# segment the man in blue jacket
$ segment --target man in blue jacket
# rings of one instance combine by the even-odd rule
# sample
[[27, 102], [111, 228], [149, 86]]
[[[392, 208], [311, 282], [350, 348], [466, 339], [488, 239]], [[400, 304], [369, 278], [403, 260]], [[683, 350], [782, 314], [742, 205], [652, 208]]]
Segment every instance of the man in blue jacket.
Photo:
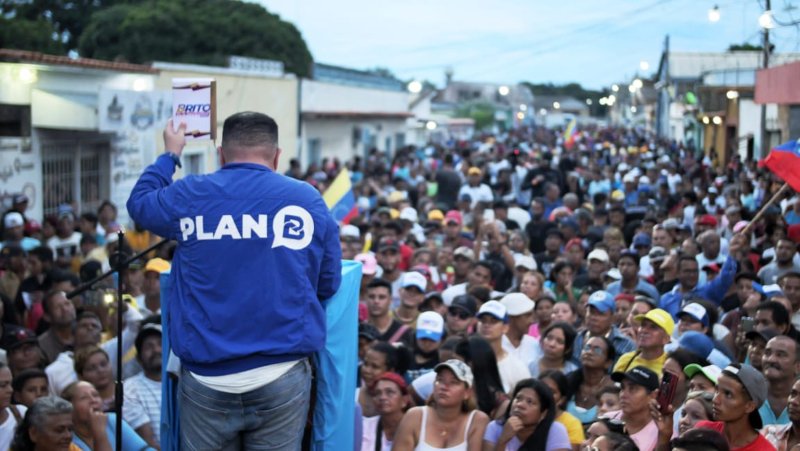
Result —
[[178, 241], [171, 270], [169, 334], [175, 353], [182, 361], [179, 397], [183, 449], [299, 449], [309, 404], [311, 375], [308, 357], [323, 346], [325, 339], [325, 315], [320, 301], [334, 295], [341, 281], [341, 252], [338, 239], [338, 227], [318, 192], [311, 185], [275, 173], [281, 152], [278, 146], [278, 126], [272, 118], [261, 113], [245, 112], [231, 115], [224, 123], [222, 145], [218, 150], [221, 168], [212, 174], [186, 177], [173, 183], [172, 177], [185, 145], [185, 123], [175, 130], [171, 120], [164, 132], [165, 152], [145, 170], [133, 190], [126, 206], [132, 219], [150, 231]]
[[729, 247], [729, 255], [723, 265], [718, 276], [711, 281], [701, 285], [698, 284], [699, 278], [699, 265], [695, 257], [684, 256], [679, 259], [677, 265], [679, 282], [672, 290], [661, 297], [660, 307], [672, 314], [675, 319], [683, 305], [683, 301], [691, 296], [707, 300], [719, 305], [733, 283], [735, 275], [739, 266], [735, 256], [747, 246], [746, 239], [742, 234], [736, 234], [731, 240]]

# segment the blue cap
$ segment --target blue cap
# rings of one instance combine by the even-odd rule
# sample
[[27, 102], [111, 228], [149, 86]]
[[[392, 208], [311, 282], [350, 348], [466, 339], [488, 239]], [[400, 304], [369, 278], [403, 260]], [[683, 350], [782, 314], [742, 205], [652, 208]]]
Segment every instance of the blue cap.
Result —
[[612, 295], [606, 291], [601, 290], [595, 292], [591, 294], [588, 300], [588, 305], [594, 307], [602, 313], [610, 312], [615, 312], [616, 308], [616, 304]]
[[633, 246], [634, 248], [642, 246], [647, 247], [651, 246], [651, 237], [644, 233], [637, 233], [633, 239]]
[[711, 338], [701, 332], [693, 331], [686, 331], [680, 336], [677, 347], [685, 349], [702, 358], [707, 359], [708, 357], [714, 349], [714, 344]]

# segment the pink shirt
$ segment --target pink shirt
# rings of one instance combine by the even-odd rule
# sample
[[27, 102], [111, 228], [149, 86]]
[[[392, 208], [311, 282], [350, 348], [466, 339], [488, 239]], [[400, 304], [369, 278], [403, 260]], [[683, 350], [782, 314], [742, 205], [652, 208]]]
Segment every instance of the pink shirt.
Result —
[[[655, 421], [651, 420], [646, 426], [636, 433], [628, 435], [635, 444], [636, 444], [640, 451], [651, 451], [655, 450], [658, 440], [658, 428]], [[623, 414], [621, 410], [609, 412], [603, 417], [614, 419], [622, 419]]]

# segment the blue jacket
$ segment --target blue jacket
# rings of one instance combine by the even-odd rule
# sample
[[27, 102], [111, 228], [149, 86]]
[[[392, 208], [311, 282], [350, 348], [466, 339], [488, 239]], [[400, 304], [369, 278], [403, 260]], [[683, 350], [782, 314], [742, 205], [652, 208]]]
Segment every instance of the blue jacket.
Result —
[[227, 164], [213, 174], [187, 177], [172, 183], [175, 161], [164, 153], [145, 170], [136, 184], [127, 203], [128, 212], [136, 223], [157, 234], [178, 241], [171, 269], [169, 334], [175, 353], [190, 371], [209, 376], [230, 374], [271, 364], [304, 358], [322, 348], [325, 340], [325, 315], [320, 301], [334, 295], [341, 282], [341, 255], [337, 225], [318, 192], [308, 184], [283, 176], [261, 165], [246, 163]]
[[[658, 302], [660, 300], [660, 296], [657, 289], [651, 284], [641, 279], [639, 279], [635, 288], [635, 291], [639, 291], [643, 292], [648, 293], [648, 296]], [[621, 281], [616, 281], [611, 283], [607, 286], [606, 291], [614, 297], [620, 293], [622, 288]]]
[[728, 256], [721, 269], [719, 275], [710, 282], [697, 286], [688, 293], [682, 293], [680, 282], [673, 289], [662, 296], [660, 302], [660, 308], [670, 313], [674, 317], [680, 312], [684, 298], [690, 295], [707, 300], [719, 305], [732, 284], [733, 284], [738, 265], [737, 261], [733, 257]]

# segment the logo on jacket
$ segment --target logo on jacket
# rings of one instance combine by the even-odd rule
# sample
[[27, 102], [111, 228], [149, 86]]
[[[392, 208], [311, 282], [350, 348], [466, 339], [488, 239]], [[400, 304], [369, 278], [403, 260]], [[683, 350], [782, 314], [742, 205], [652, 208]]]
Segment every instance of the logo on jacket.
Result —
[[275, 216], [273, 222], [273, 248], [283, 246], [293, 250], [299, 250], [305, 248], [310, 244], [314, 231], [314, 223], [309, 213], [304, 209], [298, 206], [288, 206], [281, 209]]

